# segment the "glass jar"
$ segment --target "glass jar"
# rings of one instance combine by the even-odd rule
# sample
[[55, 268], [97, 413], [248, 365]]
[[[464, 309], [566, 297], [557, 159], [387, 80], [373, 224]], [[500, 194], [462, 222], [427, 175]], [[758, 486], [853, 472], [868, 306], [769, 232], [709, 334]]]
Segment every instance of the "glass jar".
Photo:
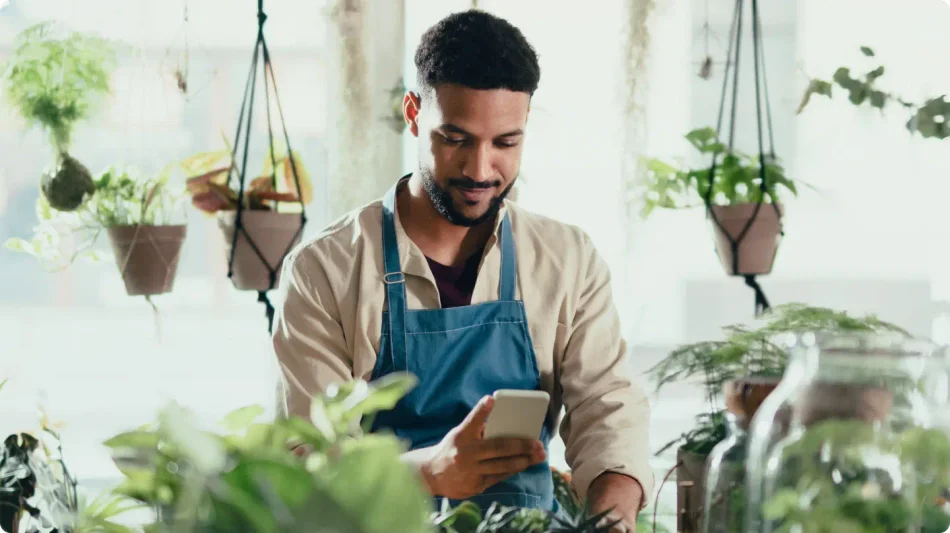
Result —
[[747, 501], [745, 532], [751, 533], [783, 532], [822, 533], [826, 532], [937, 533], [943, 512], [941, 499], [948, 479], [934, 473], [945, 450], [950, 451], [946, 434], [932, 426], [931, 407], [925, 380], [935, 347], [931, 343], [889, 333], [825, 334], [788, 334], [781, 341], [789, 352], [789, 362], [779, 386], [763, 403], [750, 425], [746, 479]]
[[765, 398], [773, 391], [779, 382], [773, 378], [747, 377], [725, 383], [723, 393], [727, 411], [724, 415], [727, 437], [717, 444], [710, 453], [707, 461], [704, 484], [704, 496], [702, 518], [702, 533], [735, 533], [743, 530], [745, 502], [747, 435], [748, 424]]

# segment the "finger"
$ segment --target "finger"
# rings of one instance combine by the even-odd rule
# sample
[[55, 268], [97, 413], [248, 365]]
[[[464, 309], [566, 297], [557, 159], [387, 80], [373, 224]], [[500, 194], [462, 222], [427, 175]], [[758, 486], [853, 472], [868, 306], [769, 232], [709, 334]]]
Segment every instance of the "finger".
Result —
[[538, 462], [533, 456], [519, 456], [515, 457], [487, 460], [479, 463], [476, 468], [478, 473], [484, 475], [509, 475], [521, 472]]
[[498, 438], [483, 441], [478, 444], [474, 453], [475, 459], [481, 461], [507, 457], [527, 456], [544, 457], [544, 447], [540, 441], [529, 439], [505, 438]]
[[485, 424], [492, 409], [495, 400], [490, 396], [484, 396], [468, 414], [459, 427], [459, 435], [469, 439], [480, 439]]

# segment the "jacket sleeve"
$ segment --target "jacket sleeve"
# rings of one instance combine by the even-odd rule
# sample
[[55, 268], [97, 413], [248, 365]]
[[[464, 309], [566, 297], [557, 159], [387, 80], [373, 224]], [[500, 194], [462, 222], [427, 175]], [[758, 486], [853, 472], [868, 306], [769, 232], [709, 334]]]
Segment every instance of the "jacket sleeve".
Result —
[[627, 475], [637, 480], [642, 487], [644, 503], [650, 500], [655, 480], [649, 462], [649, 439], [650, 407], [646, 393], [630, 377], [625, 342], [622, 338], [618, 313], [613, 302], [609, 269], [594, 247], [588, 236], [584, 235], [585, 246], [581, 248], [586, 256], [579, 279], [581, 288], [562, 363], [561, 378], [562, 397], [566, 412], [560, 427], [560, 434], [566, 446], [566, 459], [572, 470], [572, 483], [577, 494], [584, 499], [593, 480], [603, 472], [614, 472]]
[[278, 413], [282, 415], [299, 416], [309, 419], [311, 399], [315, 395], [323, 393], [330, 384], [352, 380], [352, 359], [348, 351], [337, 303], [333, 295], [327, 274], [315, 249], [302, 247], [287, 256], [283, 264], [272, 331], [272, 340], [281, 375], [278, 397]]

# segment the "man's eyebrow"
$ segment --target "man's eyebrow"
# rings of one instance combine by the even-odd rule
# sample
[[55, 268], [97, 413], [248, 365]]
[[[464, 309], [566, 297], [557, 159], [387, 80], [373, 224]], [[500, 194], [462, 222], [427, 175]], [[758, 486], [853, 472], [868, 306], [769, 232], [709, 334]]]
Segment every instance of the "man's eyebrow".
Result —
[[[450, 123], [444, 123], [439, 127], [444, 131], [472, 137], [472, 134], [462, 128]], [[498, 135], [496, 138], [503, 138], [521, 136], [524, 132], [521, 128]]]

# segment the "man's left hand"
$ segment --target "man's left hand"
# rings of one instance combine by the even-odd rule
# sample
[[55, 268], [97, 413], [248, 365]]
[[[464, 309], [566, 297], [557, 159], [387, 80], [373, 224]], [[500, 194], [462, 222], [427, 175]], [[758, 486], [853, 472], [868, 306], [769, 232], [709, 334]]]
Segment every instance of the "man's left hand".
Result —
[[595, 478], [587, 492], [592, 514], [596, 514], [606, 511], [611, 511], [607, 518], [608, 522], [620, 521], [611, 531], [611, 533], [634, 533], [636, 529], [636, 520], [642, 503], [643, 495], [641, 486], [635, 479], [626, 475], [612, 472], [606, 472]]

